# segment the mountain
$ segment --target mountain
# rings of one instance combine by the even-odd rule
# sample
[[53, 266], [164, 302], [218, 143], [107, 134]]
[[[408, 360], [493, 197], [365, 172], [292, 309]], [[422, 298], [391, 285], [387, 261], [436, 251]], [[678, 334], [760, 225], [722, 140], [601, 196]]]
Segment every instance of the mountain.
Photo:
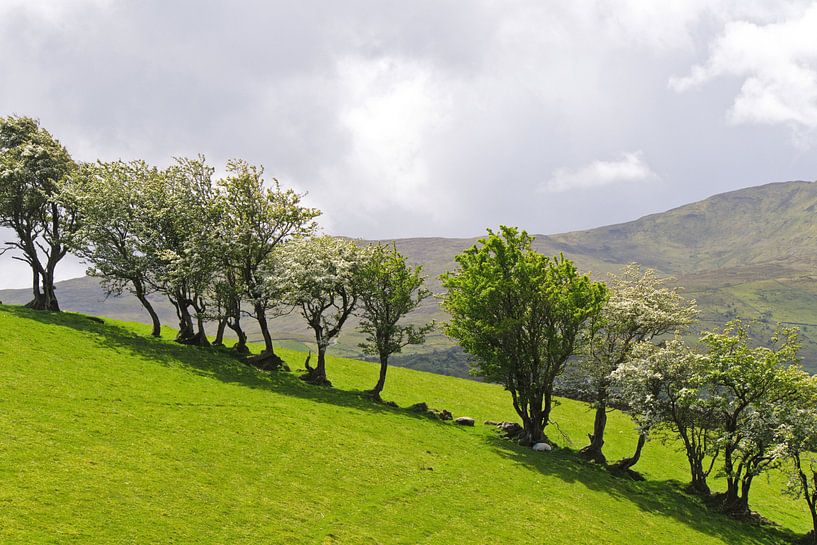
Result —
[[[817, 281], [813, 275], [817, 258], [817, 182], [792, 181], [737, 190], [627, 223], [568, 233], [536, 236], [535, 247], [545, 254], [563, 253], [599, 279], [633, 260], [676, 278], [687, 296], [696, 298], [702, 311], [702, 327], [711, 328], [737, 317], [758, 321], [758, 334], [768, 336], [777, 321], [796, 325], [802, 329], [804, 363], [812, 370], [817, 370]], [[57, 293], [65, 309], [129, 320], [146, 319], [134, 297], [105, 298], [94, 279], [82, 278], [59, 283]], [[454, 255], [478, 241], [478, 237], [464, 239], [442, 238], [416, 238], [395, 240], [399, 250], [414, 262], [423, 265], [433, 291], [440, 291], [439, 274], [454, 267]], [[398, 364], [462, 376], [466, 371], [464, 355], [438, 330], [421, 348], [413, 348], [396, 358]], [[289, 346], [302, 347], [312, 337], [296, 314], [273, 320], [276, 336]], [[358, 356], [359, 337], [351, 323], [332, 350], [339, 355]], [[446, 319], [436, 300], [428, 301], [413, 317], [417, 321]], [[0, 290], [0, 301], [23, 304], [28, 298], [27, 290]], [[176, 318], [170, 306], [158, 299], [163, 320], [172, 324]], [[259, 337], [250, 320], [246, 320], [253, 339]]]
[[[4, 545], [52, 543], [343, 544], [497, 545], [522, 543], [640, 545], [671, 543], [768, 545], [795, 542], [811, 525], [803, 500], [784, 496], [785, 473], [773, 471], [752, 485], [752, 508], [777, 525], [732, 520], [682, 490], [688, 478], [687, 462], [674, 441], [649, 440], [637, 468], [644, 480], [620, 478], [599, 465], [583, 462], [575, 455], [592, 426], [593, 414], [584, 403], [561, 398], [553, 413], [552, 452], [540, 453], [501, 438], [484, 420], [517, 420], [509, 395], [499, 386], [403, 369], [391, 369], [384, 394], [398, 406], [379, 404], [360, 394], [377, 380], [378, 365], [329, 356], [326, 370], [335, 388], [314, 387], [297, 379], [297, 372], [265, 373], [241, 363], [225, 351], [177, 345], [168, 330], [164, 339], [150, 338], [148, 327], [69, 313], [43, 313], [0, 304], [0, 476], [0, 540]], [[605, 451], [612, 460], [631, 454], [637, 434], [625, 413], [610, 413]], [[477, 420], [475, 428], [433, 419], [408, 408], [418, 402]], [[303, 363], [303, 353], [279, 351], [294, 370]], [[724, 490], [723, 479], [712, 478], [714, 491]]]

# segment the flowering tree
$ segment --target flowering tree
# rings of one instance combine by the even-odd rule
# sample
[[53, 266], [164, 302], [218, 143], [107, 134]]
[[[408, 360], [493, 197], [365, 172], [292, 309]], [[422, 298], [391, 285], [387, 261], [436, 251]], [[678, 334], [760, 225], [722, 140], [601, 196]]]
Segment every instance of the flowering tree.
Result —
[[145, 246], [145, 253], [155, 265], [154, 272], [155, 289], [165, 294], [175, 309], [179, 320], [179, 330], [177, 341], [187, 344], [209, 345], [203, 321], [207, 318], [207, 295], [217, 268], [217, 246], [213, 243], [217, 231], [211, 227], [217, 223], [212, 177], [214, 169], [206, 163], [202, 156], [195, 159], [179, 158], [175, 164], [161, 172], [158, 182], [145, 187], [143, 222]]
[[692, 322], [697, 313], [695, 302], [685, 300], [678, 294], [678, 289], [666, 286], [668, 279], [659, 277], [654, 269], [643, 270], [635, 262], [625, 267], [620, 275], [612, 275], [607, 285], [611, 293], [601, 313], [593, 316], [588, 320], [587, 337], [582, 346], [572, 381], [582, 393], [582, 398], [591, 402], [595, 409], [594, 431], [589, 436], [591, 443], [580, 451], [583, 456], [605, 464], [606, 459], [603, 453], [604, 435], [612, 392], [612, 373], [622, 364], [632, 357], [633, 350], [641, 343], [651, 341], [656, 337], [675, 330]]
[[442, 275], [442, 283], [447, 290], [443, 305], [452, 315], [445, 328], [447, 334], [458, 341], [464, 350], [475, 357], [475, 369], [481, 376], [502, 384], [511, 394], [514, 407], [524, 424], [523, 442], [534, 443], [544, 439], [544, 430], [549, 422], [553, 401], [554, 381], [564, 371], [567, 360], [573, 353], [586, 322], [601, 310], [608, 293], [603, 283], [591, 282], [589, 277], [578, 272], [573, 263], [562, 256], [551, 258], [534, 251], [531, 246], [532, 238], [514, 228], [503, 226], [498, 233], [488, 230], [488, 236], [456, 257], [458, 270]]
[[643, 343], [634, 348], [630, 358], [620, 364], [611, 374], [612, 382], [619, 392], [619, 399], [625, 403], [639, 430], [639, 444], [633, 457], [623, 460], [619, 467], [629, 470], [638, 460], [644, 443], [649, 433], [656, 429], [669, 429], [680, 437], [689, 465], [691, 478], [690, 491], [706, 495], [710, 492], [707, 480], [718, 456], [716, 408], [712, 400], [712, 391], [707, 381], [708, 371], [706, 358], [686, 345], [681, 338], [677, 336], [659, 346]]
[[[271, 284], [263, 277], [273, 269], [266, 265], [280, 245], [293, 237], [305, 237], [314, 233], [316, 226], [314, 219], [321, 214], [318, 209], [305, 207], [301, 203], [302, 196], [291, 189], [282, 189], [276, 180], [268, 187], [263, 178], [263, 168], [253, 166], [242, 160], [230, 160], [227, 166], [228, 176], [218, 182], [218, 204], [222, 231], [218, 237], [222, 260], [222, 270], [227, 283], [221, 287], [226, 304], [231, 310], [229, 323], [234, 330], [240, 330], [240, 306], [243, 296], [249, 300], [255, 317], [259, 324], [265, 345], [264, 353], [252, 359], [257, 364], [278, 366], [281, 360], [275, 355], [266, 313], [278, 307], [274, 289], [270, 290]], [[229, 289], [240, 285], [241, 290]]]
[[0, 117], [0, 226], [11, 228], [17, 240], [7, 241], [0, 252], [19, 251], [13, 258], [26, 263], [31, 267], [33, 280], [33, 299], [26, 305], [33, 309], [60, 311], [54, 287], [56, 266], [67, 253], [66, 238], [78, 226], [78, 217], [75, 211], [56, 199], [61, 186], [71, 183], [76, 166], [64, 147], [34, 119], [27, 117]]
[[336, 338], [356, 307], [359, 291], [357, 282], [358, 270], [365, 261], [367, 250], [346, 239], [327, 236], [292, 241], [281, 248], [268, 275], [269, 291], [275, 294], [275, 299], [298, 310], [314, 333], [318, 352], [317, 365], [313, 368], [307, 363], [307, 373], [302, 378], [308, 382], [320, 385], [331, 385], [326, 374], [326, 352], [328, 347]]
[[798, 403], [782, 415], [782, 423], [776, 430], [779, 442], [774, 455], [781, 458], [787, 458], [790, 462], [789, 481], [784, 492], [796, 499], [802, 497], [807, 504], [812, 520], [811, 542], [817, 544], [817, 459], [814, 454], [817, 450], [817, 377], [812, 377], [804, 383]]
[[91, 265], [86, 274], [99, 278], [108, 294], [120, 294], [126, 290], [134, 294], [148, 313], [153, 324], [152, 335], [160, 336], [160, 321], [147, 296], [156, 290], [154, 271], [156, 267], [156, 256], [146, 253], [149, 219], [145, 199], [155, 192], [151, 189], [162, 183], [161, 172], [142, 161], [125, 162], [118, 161], [107, 163], [87, 164], [82, 166], [74, 184], [66, 186], [60, 194], [60, 199], [68, 207], [75, 209], [83, 221], [69, 239], [72, 252]]
[[797, 355], [799, 345], [796, 329], [780, 327], [771, 340], [770, 347], [749, 347], [747, 328], [737, 319], [727, 324], [721, 332], [705, 332], [700, 339], [707, 348], [707, 381], [712, 385], [714, 392], [712, 397], [719, 427], [718, 443], [724, 457], [723, 472], [728, 483], [723, 505], [724, 509], [731, 513], [741, 515], [749, 512], [749, 494], [753, 480], [757, 475], [774, 466], [778, 459], [775, 455], [777, 442], [774, 430], [781, 422], [782, 415], [792, 409], [791, 402], [797, 399], [808, 376], [799, 366]]
[[431, 292], [423, 287], [422, 266], [411, 267], [395, 247], [376, 244], [369, 248], [367, 257], [358, 268], [358, 286], [359, 300], [358, 313], [361, 319], [359, 330], [365, 334], [365, 341], [360, 345], [365, 354], [378, 355], [380, 362], [380, 370], [379, 379], [371, 392], [374, 399], [379, 399], [385, 384], [389, 356], [394, 353], [399, 353], [405, 345], [424, 343], [425, 336], [433, 327], [433, 323], [419, 326], [401, 324], [400, 321], [430, 296]]

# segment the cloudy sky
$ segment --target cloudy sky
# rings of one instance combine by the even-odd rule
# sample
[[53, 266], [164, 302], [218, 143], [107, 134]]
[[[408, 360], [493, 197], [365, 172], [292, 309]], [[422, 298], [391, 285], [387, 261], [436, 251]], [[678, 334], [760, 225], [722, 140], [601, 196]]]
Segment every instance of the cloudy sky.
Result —
[[[330, 233], [369, 238], [479, 235], [485, 227], [511, 223], [537, 233], [554, 233], [625, 221], [733, 189], [775, 181], [817, 177], [817, 2], [594, 0], [544, 1], [412, 0], [332, 1], [0, 0], [0, 114], [34, 115], [80, 160], [142, 158], [161, 165], [173, 156], [202, 153], [215, 165], [237, 156], [261, 164], [284, 184], [308, 192], [308, 201], [324, 210], [323, 224]], [[1, 257], [0, 287], [27, 286], [29, 276]], [[64, 267], [63, 276], [79, 274], [81, 266]]]

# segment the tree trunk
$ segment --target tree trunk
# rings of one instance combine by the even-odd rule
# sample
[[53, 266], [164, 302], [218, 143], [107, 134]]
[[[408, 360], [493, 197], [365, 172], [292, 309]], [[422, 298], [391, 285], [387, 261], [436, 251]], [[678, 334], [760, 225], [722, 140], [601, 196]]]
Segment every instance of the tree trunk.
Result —
[[196, 335], [194, 329], [192, 317], [189, 311], [188, 304], [183, 298], [177, 298], [174, 302], [179, 320], [179, 330], [175, 340], [180, 343], [189, 344], [193, 341]]
[[384, 388], [386, 377], [388, 365], [388, 354], [380, 354], [380, 368], [379, 377], [378, 381], [375, 386], [371, 392], [373, 398], [380, 401], [380, 395]]
[[325, 359], [326, 347], [319, 339], [318, 346], [318, 351], [317, 364], [315, 368], [307, 367], [307, 373], [301, 377], [301, 379], [311, 384], [326, 386], [331, 386], [331, 382], [327, 379], [326, 372], [326, 363]]
[[602, 449], [604, 444], [604, 434], [607, 421], [607, 414], [606, 403], [600, 402], [596, 408], [594, 423], [594, 433], [589, 435], [590, 441], [589, 445], [580, 450], [580, 455], [597, 463], [606, 464], [606, 458], [603, 453]]
[[161, 327], [160, 320], [152, 305], [148, 300], [144, 292], [144, 289], [140, 281], [134, 281], [135, 295], [148, 313], [151, 319], [152, 325], [152, 330], [151, 335], [155, 337], [161, 337]]
[[263, 336], [265, 348], [263, 352], [273, 355], [275, 354], [267, 320], [264, 306], [259, 304], [255, 304], [254, 308], [257, 320]]
[[227, 325], [234, 331], [238, 339], [238, 340], [232, 349], [239, 354], [248, 354], [249, 350], [247, 346], [247, 336], [240, 324], [240, 320], [239, 317], [235, 317], [231, 323], [228, 319]]
[[223, 340], [224, 334], [227, 324], [228, 319], [226, 317], [218, 320], [217, 331], [216, 336], [213, 343], [212, 342], [213, 346], [223, 346]]
[[626, 471], [630, 470], [634, 466], [635, 466], [640, 459], [641, 453], [646, 441], [646, 433], [639, 433], [636, 449], [632, 457], [622, 459], [615, 464], [615, 468]]
[[32, 264], [33, 274], [33, 299], [28, 303], [25, 306], [34, 310], [43, 310], [59, 312], [60, 308], [55, 293], [55, 289], [53, 283], [53, 277], [49, 277], [47, 273], [41, 274]]

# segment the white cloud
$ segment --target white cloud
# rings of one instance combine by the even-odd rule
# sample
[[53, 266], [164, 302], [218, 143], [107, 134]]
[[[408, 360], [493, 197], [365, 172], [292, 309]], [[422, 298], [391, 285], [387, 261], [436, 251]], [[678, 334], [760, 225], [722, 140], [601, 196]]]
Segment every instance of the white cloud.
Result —
[[817, 16], [817, 4], [783, 20], [764, 24], [746, 21], [733, 21], [726, 24], [721, 33], [712, 43], [707, 61], [693, 67], [687, 76], [671, 78], [670, 87], [678, 92], [684, 92], [701, 86], [717, 78], [729, 76], [743, 81], [728, 113], [728, 118], [731, 123], [786, 124], [800, 131], [817, 129]]
[[631, 182], [650, 182], [660, 179], [657, 175], [644, 160], [642, 151], [624, 153], [620, 160], [606, 161], [597, 160], [577, 168], [559, 168], [553, 172], [551, 178], [540, 187], [541, 191], [554, 192], [560, 192], [578, 188], [591, 188]]

